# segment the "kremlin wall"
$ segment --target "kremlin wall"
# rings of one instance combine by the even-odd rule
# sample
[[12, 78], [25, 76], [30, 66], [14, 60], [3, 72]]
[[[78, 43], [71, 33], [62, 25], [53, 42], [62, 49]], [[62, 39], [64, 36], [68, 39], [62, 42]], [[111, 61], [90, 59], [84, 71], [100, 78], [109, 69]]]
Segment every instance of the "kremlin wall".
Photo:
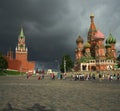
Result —
[[28, 61], [28, 50], [25, 43], [25, 36], [23, 30], [23, 28], [21, 28], [20, 35], [18, 37], [18, 42], [17, 46], [15, 50], [15, 59], [14, 56], [13, 51], [9, 51], [7, 52], [7, 56], [5, 56], [5, 57], [8, 62], [8, 69], [12, 70], [16, 70], [22, 72], [29, 72], [29, 71], [33, 72], [35, 67], [35, 63], [33, 60], [32, 62]]

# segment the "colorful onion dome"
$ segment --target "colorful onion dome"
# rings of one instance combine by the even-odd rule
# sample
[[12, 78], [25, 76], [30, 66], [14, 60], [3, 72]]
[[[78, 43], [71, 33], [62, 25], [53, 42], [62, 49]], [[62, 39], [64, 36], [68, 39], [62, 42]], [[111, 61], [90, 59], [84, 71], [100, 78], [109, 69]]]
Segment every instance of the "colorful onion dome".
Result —
[[86, 42], [84, 45], [84, 48], [90, 48], [91, 47], [90, 43]]
[[78, 48], [76, 48], [75, 51], [76, 54], [78, 52]]
[[109, 47], [110, 49], [111, 46], [108, 42], [105, 46], [107, 49]]
[[104, 35], [100, 30], [96, 30], [98, 31], [95, 33], [94, 39], [104, 39]]
[[77, 45], [79, 43], [83, 43], [83, 40], [81, 36], [79, 35], [76, 41]]
[[106, 44], [109, 43], [109, 44], [114, 43], [115, 45], [116, 41], [116, 40], [112, 34], [110, 33], [108, 38], [106, 40]]

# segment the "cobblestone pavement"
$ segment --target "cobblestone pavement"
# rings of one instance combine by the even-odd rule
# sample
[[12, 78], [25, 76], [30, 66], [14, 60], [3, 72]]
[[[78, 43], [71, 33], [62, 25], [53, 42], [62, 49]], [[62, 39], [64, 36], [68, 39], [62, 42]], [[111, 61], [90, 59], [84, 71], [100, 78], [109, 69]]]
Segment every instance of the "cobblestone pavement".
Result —
[[61, 80], [51, 80], [48, 76], [47, 78], [46, 76], [44, 80], [38, 80], [36, 76], [31, 77], [28, 79], [24, 76], [1, 76], [0, 79], [0, 111], [120, 111], [120, 81], [101, 81], [101, 82], [97, 80], [85, 81], [71, 81], [71, 79]]

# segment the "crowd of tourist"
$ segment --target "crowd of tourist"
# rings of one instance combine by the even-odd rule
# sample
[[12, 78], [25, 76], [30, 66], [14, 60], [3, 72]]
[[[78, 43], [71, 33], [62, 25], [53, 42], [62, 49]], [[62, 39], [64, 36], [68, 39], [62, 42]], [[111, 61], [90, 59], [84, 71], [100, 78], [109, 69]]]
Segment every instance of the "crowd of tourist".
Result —
[[115, 74], [106, 74], [102, 73], [96, 74], [95, 73], [89, 74], [82, 74], [78, 73], [80, 74], [74, 74], [71, 76], [72, 80], [76, 80], [74, 81], [79, 80], [94, 80], [99, 79], [100, 81], [105, 80], [109, 80], [110, 81], [115, 80], [119, 80], [120, 78], [120, 74], [119, 73]]
[[[40, 71], [42, 72], [37, 72], [36, 75], [38, 79], [39, 80], [43, 80], [45, 76], [48, 77], [50, 77], [51, 80], [56, 80], [57, 79], [62, 80], [69, 79], [74, 81], [78, 81], [93, 80], [100, 80], [98, 81], [106, 80], [111, 81], [116, 80], [120, 80], [120, 73], [109, 74], [108, 72], [108, 74], [104, 73], [99, 73], [101, 72], [97, 73], [91, 73], [87, 74], [86, 72], [86, 74], [82, 73], [72, 74], [61, 73], [59, 72], [56, 74], [52, 73], [48, 75], [46, 75], [44, 71]], [[27, 75], [27, 79], [29, 79], [32, 75], [33, 74], [29, 73]]]

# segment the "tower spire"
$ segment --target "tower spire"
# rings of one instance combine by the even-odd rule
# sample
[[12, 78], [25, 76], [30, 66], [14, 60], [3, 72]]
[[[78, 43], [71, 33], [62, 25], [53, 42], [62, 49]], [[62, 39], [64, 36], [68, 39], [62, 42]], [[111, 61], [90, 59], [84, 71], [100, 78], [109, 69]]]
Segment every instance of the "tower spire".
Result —
[[94, 23], [94, 14], [91, 14], [90, 16], [91, 22], [89, 31], [93, 32], [96, 31], [96, 27]]
[[19, 38], [25, 38], [23, 28], [21, 25], [21, 29], [20, 33]]
[[94, 14], [92, 12], [90, 16], [91, 22], [91, 23], [94, 22]]
[[94, 36], [97, 31], [96, 27], [94, 23], [94, 14], [91, 14], [90, 17], [91, 21], [90, 26], [88, 33], [88, 40], [91, 44], [92, 39], [93, 41]]
[[90, 16], [91, 24], [90, 22], [90, 27], [88, 33], [88, 41], [91, 45], [91, 54], [94, 58], [95, 56], [95, 42], [94, 38], [95, 34], [97, 31], [96, 27], [94, 23], [94, 14], [91, 14]]

